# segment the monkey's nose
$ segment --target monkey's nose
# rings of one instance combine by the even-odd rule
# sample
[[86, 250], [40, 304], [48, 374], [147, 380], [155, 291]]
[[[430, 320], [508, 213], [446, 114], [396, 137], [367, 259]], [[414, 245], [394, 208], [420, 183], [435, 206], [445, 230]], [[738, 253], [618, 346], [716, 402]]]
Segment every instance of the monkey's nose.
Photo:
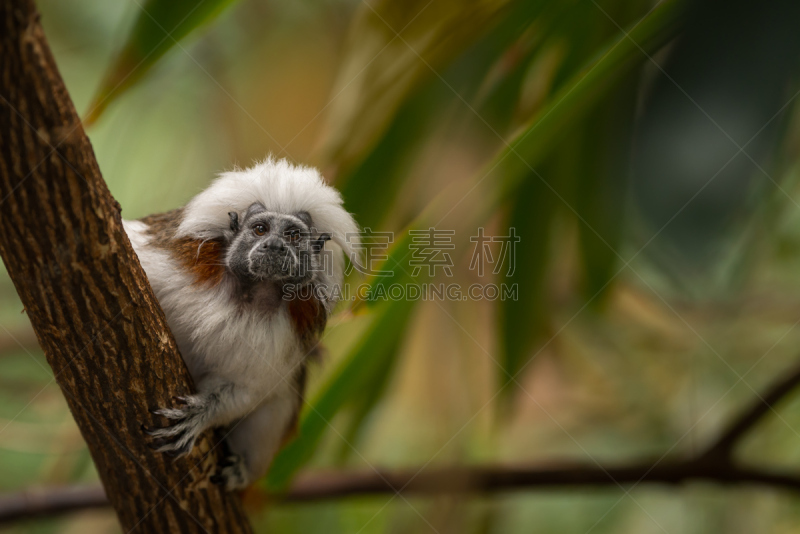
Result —
[[285, 246], [281, 239], [275, 238], [269, 238], [261, 244], [261, 249], [266, 252], [270, 251], [274, 252], [283, 250]]

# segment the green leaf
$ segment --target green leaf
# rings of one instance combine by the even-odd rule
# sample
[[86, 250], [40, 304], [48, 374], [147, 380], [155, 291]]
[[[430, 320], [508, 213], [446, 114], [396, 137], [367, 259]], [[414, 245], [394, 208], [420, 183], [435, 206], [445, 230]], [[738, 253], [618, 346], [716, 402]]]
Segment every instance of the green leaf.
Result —
[[569, 82], [551, 98], [548, 104], [526, 125], [522, 127], [506, 149], [502, 150], [486, 168], [493, 169], [492, 175], [499, 176], [496, 201], [508, 196], [528, 172], [574, 124], [589, 112], [593, 106], [629, 73], [647, 60], [647, 55], [652, 55], [676, 35], [681, 26], [688, 2], [684, 0], [673, 0], [662, 3], [625, 35], [619, 36], [600, 50], [595, 59], [573, 76]]
[[[416, 55], [419, 48], [409, 41], [398, 53], [419, 70], [418, 76], [395, 92], [391, 105], [377, 101], [360, 102], [360, 107], [348, 107], [349, 99], [334, 99], [330, 132], [326, 150], [337, 165], [336, 183], [342, 191], [347, 206], [356, 216], [362, 226], [379, 228], [390, 212], [389, 207], [406, 180], [415, 156], [434, 127], [462, 127], [449, 125], [444, 118], [454, 106], [470, 113], [453, 91], [468, 101], [476, 93], [490, 68], [539, 13], [546, 1], [513, 1], [496, 16], [483, 23], [492, 30], [487, 32], [483, 27], [475, 35], [463, 36], [443, 49], [438, 48], [436, 66]], [[396, 62], [387, 62], [384, 53], [362, 67], [361, 63], [367, 59], [360, 48], [349, 52], [342, 73], [355, 70], [354, 61], [363, 71], [353, 83], [358, 84], [361, 76], [382, 80], [396, 75]], [[358, 19], [352, 30], [358, 42], [372, 42], [370, 36], [376, 30], [366, 22], [377, 17], [368, 15]], [[427, 20], [422, 16], [412, 23], [416, 31], [423, 24], [433, 24], [436, 33], [439, 20]], [[354, 113], [367, 113], [373, 123], [361, 121], [355, 123]], [[405, 6], [403, 22], [418, 5], [411, 2]], [[393, 34], [384, 34], [383, 46], [390, 46]], [[383, 92], [378, 95], [379, 100], [386, 97]], [[474, 14], [463, 14], [471, 20]]]
[[569, 136], [536, 172], [530, 172], [510, 202], [508, 225], [521, 240], [516, 246], [513, 273], [502, 272], [502, 281], [509, 286], [516, 285], [518, 298], [498, 301], [498, 328], [500, 336], [500, 360], [503, 370], [499, 377], [500, 386], [504, 389], [504, 398], [512, 398], [509, 394], [517, 389], [513, 380], [526, 364], [536, 343], [543, 335], [546, 328], [546, 279], [554, 217], [563, 207], [562, 198], [568, 198], [578, 175], [579, 165], [574, 151], [578, 144], [575, 138]]
[[589, 115], [583, 133], [583, 156], [580, 160], [582, 168], [575, 198], [575, 207], [582, 219], [579, 226], [579, 243], [582, 262], [583, 294], [596, 305], [601, 305], [620, 263], [619, 255], [627, 213], [626, 200], [630, 174], [631, 155], [637, 91], [641, 72], [637, 68], [627, 76], [618, 89]]
[[402, 338], [406, 323], [416, 302], [405, 300], [392, 300], [375, 308], [373, 321], [361, 339], [330, 375], [324, 384], [308, 403], [301, 417], [297, 436], [278, 454], [266, 479], [266, 487], [272, 491], [284, 490], [292, 476], [312, 457], [330, 421], [342, 406], [369, 392], [373, 381], [396, 354], [395, 348]]
[[381, 360], [379, 365], [375, 370], [366, 386], [359, 391], [357, 396], [350, 400], [348, 408], [350, 413], [344, 430], [338, 432], [342, 435], [336, 456], [341, 464], [353, 455], [366, 420], [368, 416], [384, 395], [392, 377], [402, 345], [402, 341], [407, 333], [408, 319], [397, 327], [401, 330], [395, 334], [398, 341], [389, 349], [389, 353]]
[[[572, 77], [526, 125], [519, 129], [510, 142], [472, 180], [475, 189], [487, 183], [492, 187], [481, 189], [480, 203], [468, 211], [469, 219], [460, 222], [466, 227], [474, 229], [482, 225], [505, 202], [516, 194], [531, 172], [531, 168], [538, 164], [563, 138], [604, 96], [647, 58], [646, 54], [653, 54], [674, 37], [681, 26], [688, 2], [684, 0], [666, 0], [629, 32], [630, 39], [624, 36], [615, 39], [601, 50], [596, 59]], [[388, 254], [386, 265], [402, 265], [408, 254], [409, 230], [423, 230], [442, 221], [442, 214], [449, 214], [453, 207], [453, 190], [447, 189], [437, 196], [403, 232], [395, 236], [395, 241]], [[372, 282], [373, 294], [379, 285], [387, 286], [397, 281], [401, 275], [397, 271], [392, 275], [377, 277]], [[458, 203], [480, 194], [471, 190]]]
[[422, 145], [428, 129], [438, 116], [437, 112], [442, 102], [441, 95], [430, 88], [417, 94], [413, 95], [405, 102], [376, 146], [352, 169], [345, 171], [336, 178], [349, 211], [353, 212], [362, 227], [381, 228], [393, 202], [407, 177], [416, 152]]
[[[474, 180], [475, 186], [485, 182], [492, 186], [489, 193], [482, 196], [478, 207], [469, 211], [469, 219], [463, 223], [478, 227], [514, 194], [518, 194], [533, 165], [559, 141], [563, 133], [577, 123], [606, 92], [646, 58], [635, 44], [623, 39], [608, 45], [598, 59], [567, 83], [533, 119], [516, 134], [509, 148], [502, 150]], [[302, 416], [298, 436], [279, 453], [265, 482], [268, 489], [275, 492], [285, 489], [291, 478], [312, 456], [329, 422], [341, 407], [356, 397], [379, 373], [402, 335], [403, 327], [415, 305], [414, 301], [403, 300], [381, 301], [368, 299], [368, 309], [374, 315], [373, 322], [359, 341], [312, 398]], [[385, 263], [386, 267], [399, 266], [393, 274], [371, 278], [372, 296], [381, 293], [375, 290], [379, 285], [386, 292], [390, 284], [413, 278], [403, 267], [408, 255], [410, 229], [423, 230], [435, 225], [453, 210], [453, 191], [448, 189], [432, 201], [404, 232], [396, 237]], [[653, 53], [675, 35], [686, 6], [682, 0], [666, 0], [631, 32], [631, 37], [649, 53]], [[512, 148], [528, 161], [523, 162], [512, 152]]]
[[120, 52], [109, 67], [94, 97], [84, 120], [85, 124], [92, 124], [97, 120], [109, 104], [142, 79], [165, 53], [193, 31], [214, 19], [226, 7], [236, 0], [147, 0], [141, 7], [132, 30]]
[[328, 118], [329, 134], [322, 144], [325, 158], [345, 169], [353, 169], [382, 138], [405, 101], [426, 81], [436, 77], [434, 71], [442, 73], [450, 62], [495, 27], [510, 10], [511, 0], [470, 1], [452, 0], [412, 0], [405, 2], [383, 0], [361, 4], [350, 30], [351, 37], [333, 91], [334, 96], [346, 91], [347, 97], [334, 99]]
[[[584, 280], [583, 289], [587, 299], [596, 305], [600, 303], [617, 266], [625, 214], [624, 204], [638, 82], [641, 69], [635, 68], [574, 125], [546, 158], [540, 170], [528, 173], [517, 195], [512, 197], [509, 224], [524, 241], [517, 249], [515, 275], [503, 278], [506, 285], [516, 284], [518, 299], [498, 301], [498, 313], [503, 371], [499, 379], [508, 400], [516, 389], [512, 377], [516, 377], [535, 354], [535, 348], [547, 332], [546, 271], [552, 218], [558, 208], [571, 218], [577, 219]], [[576, 5], [553, 33], [552, 41], [569, 42], [569, 49], [553, 84], [560, 86], [559, 77], [571, 75], [615, 32], [606, 24], [596, 24], [597, 6], [585, 3]], [[630, 20], [634, 6], [618, 2], [609, 8], [616, 20]]]

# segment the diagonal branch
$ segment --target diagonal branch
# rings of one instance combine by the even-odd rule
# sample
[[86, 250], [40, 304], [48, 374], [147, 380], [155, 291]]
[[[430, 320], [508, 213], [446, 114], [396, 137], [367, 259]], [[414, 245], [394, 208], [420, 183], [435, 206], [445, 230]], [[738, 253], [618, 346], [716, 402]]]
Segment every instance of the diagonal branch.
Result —
[[708, 450], [706, 455], [710, 457], [730, 459], [733, 449], [749, 431], [771, 411], [773, 407], [800, 386], [800, 363], [795, 368], [791, 370], [782, 378], [777, 379], [767, 390], [764, 395], [757, 395], [750, 407], [742, 411], [740, 415], [733, 420]]
[[[172, 462], [147, 448], [139, 427], [150, 418], [148, 407], [167, 404], [172, 396], [191, 393], [192, 383], [164, 317], [121, 224], [120, 207], [108, 191], [91, 147], [47, 44], [33, 0], [5, 0], [0, 3], [0, 253], [62, 392], [89, 448], [104, 487], [125, 531], [162, 533], [181, 532], [251, 532], [239, 500], [210, 483], [208, 477], [217, 468], [210, 435], [204, 437], [189, 457]], [[75, 501], [61, 499], [61, 508]]]

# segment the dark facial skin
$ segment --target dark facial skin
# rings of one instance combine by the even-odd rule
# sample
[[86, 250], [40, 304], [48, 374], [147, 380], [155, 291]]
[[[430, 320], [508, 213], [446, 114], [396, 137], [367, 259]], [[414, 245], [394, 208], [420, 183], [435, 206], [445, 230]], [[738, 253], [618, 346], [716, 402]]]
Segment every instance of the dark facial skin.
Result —
[[230, 212], [232, 236], [226, 257], [227, 268], [244, 284], [248, 285], [262, 281], [277, 282], [281, 284], [302, 284], [310, 281], [319, 256], [319, 251], [326, 240], [330, 238], [329, 234], [324, 234], [315, 239], [311, 235], [311, 219], [308, 213], [286, 214], [267, 211], [265, 207], [259, 203], [255, 203], [247, 209], [241, 220], [238, 213]]

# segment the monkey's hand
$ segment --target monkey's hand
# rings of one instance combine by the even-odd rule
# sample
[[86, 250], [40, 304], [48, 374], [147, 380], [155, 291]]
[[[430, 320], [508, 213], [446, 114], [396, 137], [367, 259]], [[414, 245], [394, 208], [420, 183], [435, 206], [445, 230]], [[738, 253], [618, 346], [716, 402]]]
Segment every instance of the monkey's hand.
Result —
[[142, 424], [142, 430], [154, 439], [148, 444], [152, 449], [162, 452], [174, 457], [182, 456], [191, 450], [198, 436], [209, 426], [211, 412], [209, 400], [203, 394], [184, 397], [175, 397], [174, 401], [181, 407], [175, 408], [152, 409], [151, 413], [165, 418], [170, 421], [164, 426], [146, 427]]
[[230, 454], [223, 459], [219, 464], [217, 473], [210, 478], [211, 482], [221, 486], [229, 491], [233, 491], [245, 489], [251, 481], [243, 459], [239, 454]]

